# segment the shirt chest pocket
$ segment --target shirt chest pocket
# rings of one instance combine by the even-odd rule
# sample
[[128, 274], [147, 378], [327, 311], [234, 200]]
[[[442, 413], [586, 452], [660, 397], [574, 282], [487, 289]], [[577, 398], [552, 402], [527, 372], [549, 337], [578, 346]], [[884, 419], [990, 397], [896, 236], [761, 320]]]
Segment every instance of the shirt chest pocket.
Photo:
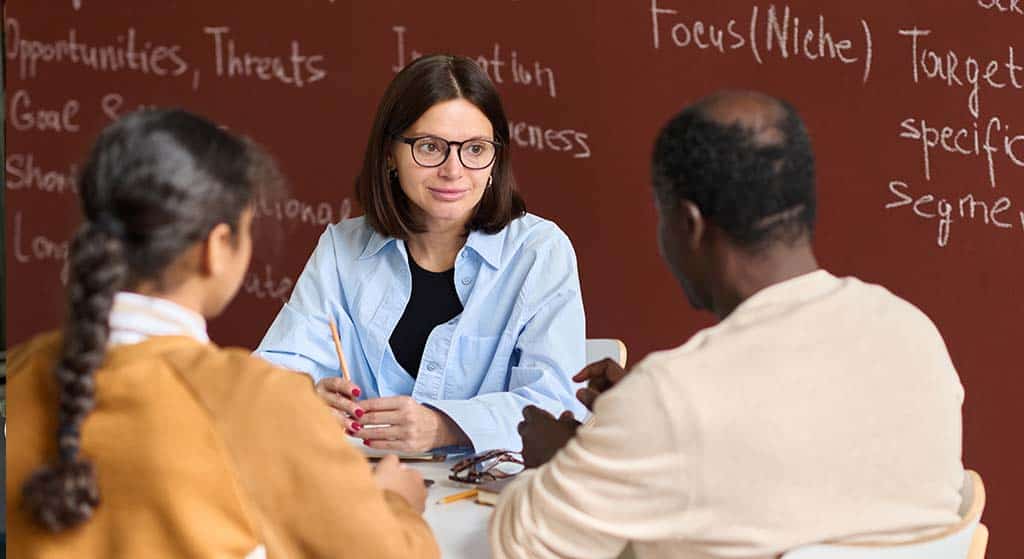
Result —
[[453, 364], [447, 383], [453, 393], [453, 397], [469, 398], [483, 393], [503, 390], [507, 380], [509, 360], [509, 352], [501, 342], [502, 336], [467, 336], [459, 337], [459, 350], [457, 356], [457, 363]]

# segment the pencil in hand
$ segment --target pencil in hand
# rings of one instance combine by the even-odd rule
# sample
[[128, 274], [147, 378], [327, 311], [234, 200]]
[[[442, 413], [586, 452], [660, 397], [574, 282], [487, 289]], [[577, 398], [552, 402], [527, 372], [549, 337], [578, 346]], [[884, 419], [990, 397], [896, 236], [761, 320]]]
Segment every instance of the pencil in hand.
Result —
[[351, 379], [345, 358], [343, 352], [338, 330], [333, 319], [329, 319], [329, 324], [331, 331], [333, 340], [340, 366], [342, 371], [343, 377], [347, 382], [351, 382]]

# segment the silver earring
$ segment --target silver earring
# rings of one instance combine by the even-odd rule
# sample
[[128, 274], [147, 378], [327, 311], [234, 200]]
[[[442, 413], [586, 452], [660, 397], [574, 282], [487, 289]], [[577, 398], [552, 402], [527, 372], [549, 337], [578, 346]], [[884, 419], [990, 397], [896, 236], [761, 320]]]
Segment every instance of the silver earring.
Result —
[[493, 175], [489, 175], [487, 184], [485, 188], [489, 187], [492, 185], [493, 179]]
[[398, 178], [398, 175], [397, 168], [390, 168], [388, 172], [391, 180], [394, 180]]

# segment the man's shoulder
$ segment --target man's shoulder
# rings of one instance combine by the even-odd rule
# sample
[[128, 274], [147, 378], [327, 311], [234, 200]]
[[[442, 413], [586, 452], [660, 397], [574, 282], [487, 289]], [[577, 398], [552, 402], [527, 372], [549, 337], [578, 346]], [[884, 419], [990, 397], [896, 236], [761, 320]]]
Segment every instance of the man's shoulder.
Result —
[[837, 288], [823, 292], [821, 296], [772, 309], [764, 315], [753, 314], [754, 318], [744, 317], [740, 320], [727, 319], [696, 332], [684, 343], [675, 347], [652, 352], [643, 361], [646, 367], [665, 369], [683, 368], [692, 363], [703, 359], [709, 354], [727, 350], [735, 343], [748, 342], [750, 337], [767, 336], [781, 327], [793, 328], [803, 321], [798, 313], [791, 312], [796, 308], [837, 327], [845, 327], [868, 322], [880, 330], [895, 329], [913, 326], [935, 328], [934, 323], [920, 308], [881, 285], [868, 282], [852, 276], [838, 278]]
[[629, 369], [629, 373], [618, 385], [632, 388], [630, 390], [652, 390], [659, 393], [675, 390], [680, 384], [684, 385], [697, 376], [711, 369], [705, 361], [706, 354], [703, 345], [707, 340], [702, 330], [685, 343], [674, 348], [660, 350], [650, 353]]
[[938, 332], [936, 325], [926, 312], [909, 300], [883, 285], [862, 280], [854, 276], [842, 277], [843, 285], [842, 312], [858, 317], [864, 322], [872, 323], [873, 327], [880, 330], [899, 330], [907, 328], [921, 329]]

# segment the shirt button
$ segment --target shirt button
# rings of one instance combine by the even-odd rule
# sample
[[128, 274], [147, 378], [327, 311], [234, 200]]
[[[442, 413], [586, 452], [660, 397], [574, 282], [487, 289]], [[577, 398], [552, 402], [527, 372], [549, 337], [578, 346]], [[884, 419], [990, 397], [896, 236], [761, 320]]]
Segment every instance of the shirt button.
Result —
[[469, 286], [471, 282], [472, 284], [472, 279], [467, 277], [461, 280], [461, 284]]
[[437, 366], [435, 363], [432, 362], [427, 365], [427, 370], [432, 372], [432, 371], [436, 370]]

